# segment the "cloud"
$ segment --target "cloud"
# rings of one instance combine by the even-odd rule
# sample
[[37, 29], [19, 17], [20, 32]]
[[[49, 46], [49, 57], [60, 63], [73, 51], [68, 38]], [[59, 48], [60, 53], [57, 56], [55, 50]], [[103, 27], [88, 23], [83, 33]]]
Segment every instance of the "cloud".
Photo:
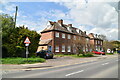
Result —
[[94, 32], [98, 34], [102, 34], [106, 36], [108, 40], [117, 40], [118, 38], [118, 29], [116, 28], [109, 28], [105, 29], [101, 28], [94, 28], [89, 31], [90, 32]]
[[[85, 3], [81, 3], [75, 2], [69, 3], [65, 2], [67, 3], [61, 3], [61, 5], [63, 5], [70, 9], [69, 14], [68, 14], [71, 18], [76, 26], [82, 30], [87, 30], [89, 34], [91, 31], [92, 33], [105, 34], [109, 40], [117, 40], [118, 38], [118, 30], [117, 32], [118, 26], [117, 27], [118, 23], [118, 13], [115, 7], [116, 6], [111, 4], [113, 3], [108, 2], [110, 3], [106, 2], [88, 2], [87, 4]], [[80, 26], [82, 24], [85, 26]], [[110, 36], [112, 37], [109, 37]]]
[[[91, 33], [105, 34], [109, 40], [117, 40], [118, 36], [118, 17], [117, 7], [117, 3], [114, 2], [116, 1], [111, 0], [111, 2], [108, 0], [88, 0], [90, 1], [80, 0], [76, 1], [70, 0], [50, 0], [50, 2], [55, 2], [55, 3], [59, 5], [64, 6], [69, 9], [67, 10], [69, 11], [63, 12], [62, 10], [54, 9], [47, 11], [41, 11], [37, 13], [33, 13], [37, 16], [39, 16], [38, 19], [34, 20], [34, 17], [21, 11], [19, 11], [17, 21], [17, 25], [24, 25], [28, 27], [28, 28], [32, 30], [37, 30], [35, 31], [39, 32], [45, 28], [48, 21], [49, 20], [55, 21], [59, 19], [63, 19], [66, 24], [72, 23], [74, 27], [77, 27], [84, 31], [85, 29], [88, 33], [93, 32]], [[0, 11], [1, 12], [7, 13], [13, 15], [14, 15], [15, 7], [17, 5], [13, 4], [10, 4], [6, 2], [3, 2], [3, 5], [5, 10]], [[10, 8], [7, 6], [11, 6]], [[117, 1], [119, 0], [115, 0]], [[49, 2], [48, 0], [47, 1]]]

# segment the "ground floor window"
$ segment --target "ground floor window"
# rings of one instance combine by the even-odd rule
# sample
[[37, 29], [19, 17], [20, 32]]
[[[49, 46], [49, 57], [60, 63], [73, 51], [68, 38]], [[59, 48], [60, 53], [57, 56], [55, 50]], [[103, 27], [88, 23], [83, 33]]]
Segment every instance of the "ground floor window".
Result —
[[98, 50], [97, 47], [96, 45], [96, 50]]
[[87, 53], [88, 52], [88, 48], [86, 48]]
[[55, 52], [59, 52], [59, 46], [56, 46], [55, 48]]
[[71, 46], [68, 46], [68, 52], [71, 52]]
[[65, 45], [62, 45], [62, 52], [65, 52]]

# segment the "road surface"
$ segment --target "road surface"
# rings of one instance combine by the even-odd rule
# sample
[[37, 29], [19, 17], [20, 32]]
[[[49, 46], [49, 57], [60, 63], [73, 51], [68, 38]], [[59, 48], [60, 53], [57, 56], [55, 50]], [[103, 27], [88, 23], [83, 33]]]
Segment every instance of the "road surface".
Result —
[[102, 59], [96, 61], [85, 63], [77, 64], [66, 66], [56, 67], [45, 69], [39, 69], [27, 71], [14, 73], [8, 74], [3, 74], [2, 77], [5, 78], [118, 78], [118, 63], [119, 59], [116, 57], [112, 58]]

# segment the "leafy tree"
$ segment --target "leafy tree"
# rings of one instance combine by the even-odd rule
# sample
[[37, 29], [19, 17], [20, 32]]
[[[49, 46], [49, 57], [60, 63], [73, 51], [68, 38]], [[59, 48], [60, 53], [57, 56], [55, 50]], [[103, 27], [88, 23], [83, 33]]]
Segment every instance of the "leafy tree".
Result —
[[83, 37], [79, 38], [81, 39], [76, 39], [74, 42], [75, 46], [73, 47], [75, 47], [77, 51], [77, 55], [78, 57], [81, 53], [83, 56], [85, 55], [83, 49], [85, 48], [86, 42], [85, 38]]
[[30, 46], [29, 47], [29, 52], [30, 54], [28, 55], [32, 56], [33, 54], [34, 53], [35, 53], [37, 49], [40, 36], [36, 31], [31, 31], [23, 26], [21, 27], [14, 27], [14, 21], [12, 17], [6, 14], [2, 14], [1, 16], [0, 14], [0, 18], [2, 22], [2, 47], [3, 57], [20, 57], [24, 55], [25, 53], [25, 48], [24, 39], [25, 41], [26, 37], [29, 37], [31, 42]]
[[107, 40], [103, 42], [103, 47], [106, 52], [108, 48], [112, 50], [114, 47], [112, 43], [110, 43], [112, 42]]

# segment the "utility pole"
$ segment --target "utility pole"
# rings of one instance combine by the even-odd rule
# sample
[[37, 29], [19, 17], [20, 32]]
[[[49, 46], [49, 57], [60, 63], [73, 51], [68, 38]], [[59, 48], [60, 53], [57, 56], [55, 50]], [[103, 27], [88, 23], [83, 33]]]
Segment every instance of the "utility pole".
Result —
[[14, 29], [16, 26], [16, 20], [17, 16], [18, 6], [16, 6], [15, 18]]

